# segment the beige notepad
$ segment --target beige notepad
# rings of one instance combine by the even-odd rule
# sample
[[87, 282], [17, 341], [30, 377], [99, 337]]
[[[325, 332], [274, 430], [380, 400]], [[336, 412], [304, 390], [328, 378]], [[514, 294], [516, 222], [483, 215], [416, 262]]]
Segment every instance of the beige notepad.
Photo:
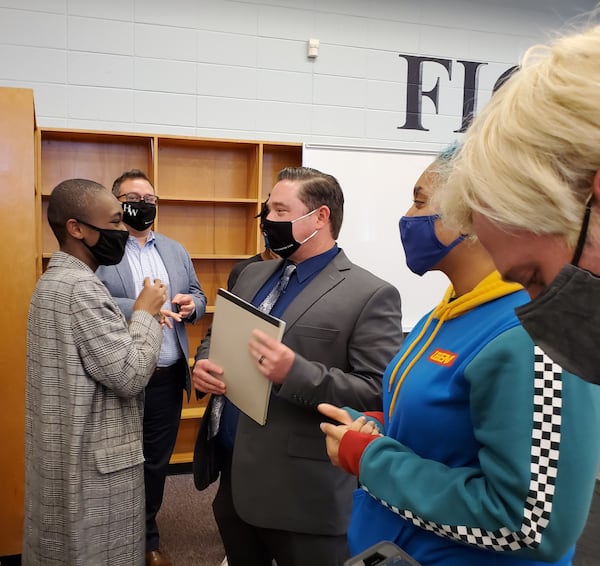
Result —
[[263, 426], [266, 422], [271, 388], [271, 382], [262, 375], [251, 358], [248, 348], [252, 330], [259, 329], [280, 342], [285, 328], [285, 322], [277, 318], [262, 312], [252, 305], [233, 294], [221, 288], [217, 293], [211, 333], [209, 358], [224, 369], [222, 379], [227, 387], [226, 397], [247, 415]]

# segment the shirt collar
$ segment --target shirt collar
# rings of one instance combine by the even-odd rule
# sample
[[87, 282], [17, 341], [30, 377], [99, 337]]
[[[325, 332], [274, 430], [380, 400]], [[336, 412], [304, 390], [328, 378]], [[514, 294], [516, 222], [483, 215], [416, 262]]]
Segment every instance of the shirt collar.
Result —
[[297, 279], [301, 283], [323, 269], [338, 253], [339, 249], [336, 243], [334, 243], [333, 247], [323, 253], [305, 260], [297, 265], [296, 271]]
[[[149, 246], [155, 246], [156, 239], [153, 231], [151, 230], [148, 234], [144, 247]], [[141, 249], [138, 241], [136, 237], [130, 234], [129, 234], [127, 246], [133, 246], [137, 249]]]

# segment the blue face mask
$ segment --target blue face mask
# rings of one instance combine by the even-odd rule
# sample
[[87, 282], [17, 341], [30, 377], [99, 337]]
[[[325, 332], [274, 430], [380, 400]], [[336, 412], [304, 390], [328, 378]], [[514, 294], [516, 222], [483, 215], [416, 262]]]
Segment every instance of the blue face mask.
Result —
[[400, 234], [405, 253], [407, 265], [412, 272], [421, 276], [432, 269], [438, 263], [457, 245], [465, 238], [461, 235], [448, 245], [445, 245], [439, 241], [435, 232], [435, 222], [440, 215], [428, 215], [426, 216], [403, 216], [399, 221]]

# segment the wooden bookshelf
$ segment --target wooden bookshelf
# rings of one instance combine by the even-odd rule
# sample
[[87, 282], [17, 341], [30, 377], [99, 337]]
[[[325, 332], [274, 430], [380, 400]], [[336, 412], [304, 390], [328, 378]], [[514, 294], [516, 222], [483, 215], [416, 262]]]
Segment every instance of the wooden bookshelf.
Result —
[[[235, 263], [259, 252], [263, 246], [256, 216], [275, 182], [278, 171], [286, 166], [299, 166], [302, 161], [302, 144], [196, 138], [146, 134], [38, 128], [36, 132], [37, 167], [36, 176], [38, 188], [36, 199], [40, 251], [37, 272], [39, 276], [57, 244], [46, 220], [47, 199], [53, 188], [62, 180], [78, 177], [94, 179], [110, 189], [114, 180], [124, 171], [135, 168], [143, 170], [152, 181], [160, 199], [154, 229], [181, 243], [190, 254], [200, 283], [207, 296], [208, 306], [206, 315], [195, 325], [186, 325], [192, 357], [211, 323], [217, 289], [226, 286], [228, 274]], [[195, 438], [207, 398], [198, 401], [193, 393], [189, 403], [185, 397], [177, 442], [171, 463], [191, 462]]]

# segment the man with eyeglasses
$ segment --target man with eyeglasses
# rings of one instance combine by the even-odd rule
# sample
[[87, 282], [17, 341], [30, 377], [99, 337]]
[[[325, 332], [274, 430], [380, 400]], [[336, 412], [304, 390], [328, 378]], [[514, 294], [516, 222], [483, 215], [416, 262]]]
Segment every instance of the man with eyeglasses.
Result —
[[163, 328], [163, 338], [158, 364], [145, 390], [144, 423], [144, 471], [146, 506], [146, 566], [171, 566], [171, 562], [160, 550], [156, 516], [161, 506], [169, 461], [176, 442], [183, 400], [182, 391], [185, 387], [189, 399], [191, 392], [191, 381], [188, 360], [188, 342], [183, 322], [197, 322], [205, 312], [206, 298], [200, 286], [189, 254], [181, 244], [163, 235], [152, 231], [158, 200], [151, 182], [142, 171], [133, 169], [124, 173], [113, 182], [112, 192], [122, 204], [124, 222], [130, 232], [125, 255], [121, 262], [114, 266], [99, 268], [96, 273], [106, 286], [126, 317], [130, 318], [135, 297], [139, 294], [144, 277], [159, 278], [168, 285], [168, 296], [161, 312], [166, 318], [167, 323]]

